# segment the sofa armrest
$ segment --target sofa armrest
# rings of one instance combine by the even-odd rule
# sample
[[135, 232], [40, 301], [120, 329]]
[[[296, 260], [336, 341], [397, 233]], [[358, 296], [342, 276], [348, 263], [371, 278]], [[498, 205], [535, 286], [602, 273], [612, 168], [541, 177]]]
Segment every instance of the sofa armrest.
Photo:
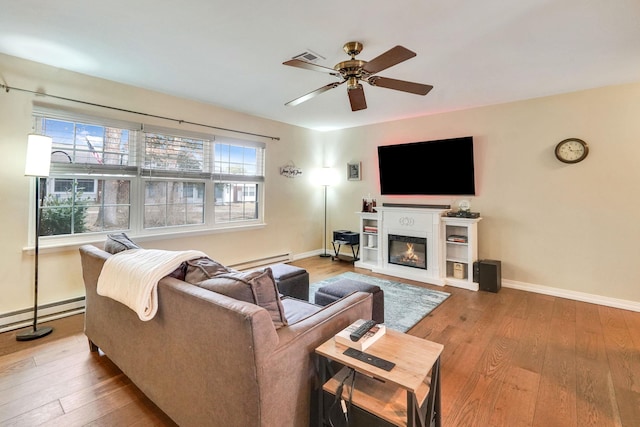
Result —
[[[259, 386], [263, 401], [263, 417], [264, 425], [310, 425], [310, 415], [316, 407], [311, 405], [312, 391], [316, 385], [315, 348], [357, 319], [364, 318], [371, 318], [372, 308], [372, 296], [368, 293], [357, 292], [323, 308], [313, 315], [290, 326], [281, 328], [277, 332], [280, 340], [274, 351], [261, 360], [259, 368], [265, 373]], [[296, 392], [287, 394], [285, 390], [295, 390]], [[285, 393], [285, 399], [281, 393]]]
[[278, 349], [291, 345], [294, 345], [296, 340], [307, 339], [313, 335], [323, 338], [322, 342], [346, 327], [354, 321], [360, 318], [370, 318], [372, 311], [372, 302], [371, 293], [355, 292], [354, 293], [342, 299], [323, 307], [317, 312], [303, 320], [298, 321], [294, 324], [278, 330], [279, 342]]

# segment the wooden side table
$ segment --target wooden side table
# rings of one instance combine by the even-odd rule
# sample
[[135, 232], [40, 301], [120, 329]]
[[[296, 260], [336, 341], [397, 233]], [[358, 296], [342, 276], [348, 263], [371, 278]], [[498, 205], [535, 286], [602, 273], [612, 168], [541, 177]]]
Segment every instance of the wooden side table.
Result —
[[[350, 372], [349, 367], [356, 371], [355, 389], [351, 393], [348, 379], [343, 390], [343, 399], [348, 400], [350, 393], [352, 397], [352, 404], [378, 419], [383, 420], [382, 425], [417, 427], [441, 427], [440, 398], [440, 356], [443, 350], [443, 345], [388, 329], [384, 335], [364, 352], [396, 363], [391, 370], [387, 371], [343, 354], [347, 347], [335, 342], [333, 337], [315, 349], [318, 360], [318, 370], [322, 386], [318, 394], [319, 406], [320, 426], [327, 425], [324, 397], [325, 392], [335, 395], [339, 385]], [[345, 366], [335, 374], [331, 369], [331, 361]]]

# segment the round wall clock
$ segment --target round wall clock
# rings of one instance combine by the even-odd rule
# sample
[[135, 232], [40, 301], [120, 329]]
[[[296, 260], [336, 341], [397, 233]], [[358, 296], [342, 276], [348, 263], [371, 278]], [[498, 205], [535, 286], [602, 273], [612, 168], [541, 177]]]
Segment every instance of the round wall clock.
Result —
[[577, 163], [585, 159], [589, 153], [589, 149], [587, 143], [581, 139], [573, 138], [569, 138], [558, 143], [555, 149], [555, 154], [558, 160], [565, 163]]

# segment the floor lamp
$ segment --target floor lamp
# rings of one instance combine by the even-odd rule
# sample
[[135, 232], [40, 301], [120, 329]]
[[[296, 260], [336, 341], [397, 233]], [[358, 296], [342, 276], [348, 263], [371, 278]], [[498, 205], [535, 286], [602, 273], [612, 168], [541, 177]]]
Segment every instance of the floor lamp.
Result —
[[40, 178], [49, 176], [52, 142], [52, 138], [42, 135], [30, 134], [28, 138], [27, 153], [25, 171], [25, 176], [30, 176], [35, 177], [35, 233], [34, 262], [35, 266], [34, 285], [34, 303], [33, 324], [32, 329], [17, 334], [15, 338], [19, 341], [27, 341], [37, 339], [45, 336], [49, 334], [54, 330], [50, 327], [42, 327], [38, 328], [37, 321], [38, 317], [37, 313], [38, 307], [38, 259], [39, 249], [40, 227], [41, 195], [40, 197]]
[[323, 252], [319, 257], [330, 257], [331, 255], [327, 253], [326, 234], [327, 236], [327, 189], [330, 184], [331, 186], [333, 176], [331, 168], [325, 167], [320, 170], [318, 176], [318, 183], [324, 187], [324, 217], [323, 240]]

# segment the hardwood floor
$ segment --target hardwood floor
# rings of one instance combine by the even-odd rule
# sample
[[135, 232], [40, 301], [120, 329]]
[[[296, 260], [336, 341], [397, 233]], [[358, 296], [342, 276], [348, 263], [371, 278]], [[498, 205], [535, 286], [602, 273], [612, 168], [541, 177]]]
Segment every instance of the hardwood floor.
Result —
[[[408, 333], [444, 344], [445, 348], [442, 358], [442, 409], [444, 426], [577, 426], [640, 426], [640, 313], [616, 309], [504, 288], [497, 294], [433, 286], [402, 280], [413, 284], [450, 292], [452, 296]], [[176, 425], [139, 391], [104, 355], [91, 353], [83, 333], [83, 315], [50, 322], [56, 328], [52, 335], [33, 342], [15, 342], [15, 332], [0, 334], [0, 426], [58, 425], [63, 426], [171, 426]], [[348, 270], [370, 274], [349, 264], [314, 256], [294, 263], [309, 270], [312, 283]]]

